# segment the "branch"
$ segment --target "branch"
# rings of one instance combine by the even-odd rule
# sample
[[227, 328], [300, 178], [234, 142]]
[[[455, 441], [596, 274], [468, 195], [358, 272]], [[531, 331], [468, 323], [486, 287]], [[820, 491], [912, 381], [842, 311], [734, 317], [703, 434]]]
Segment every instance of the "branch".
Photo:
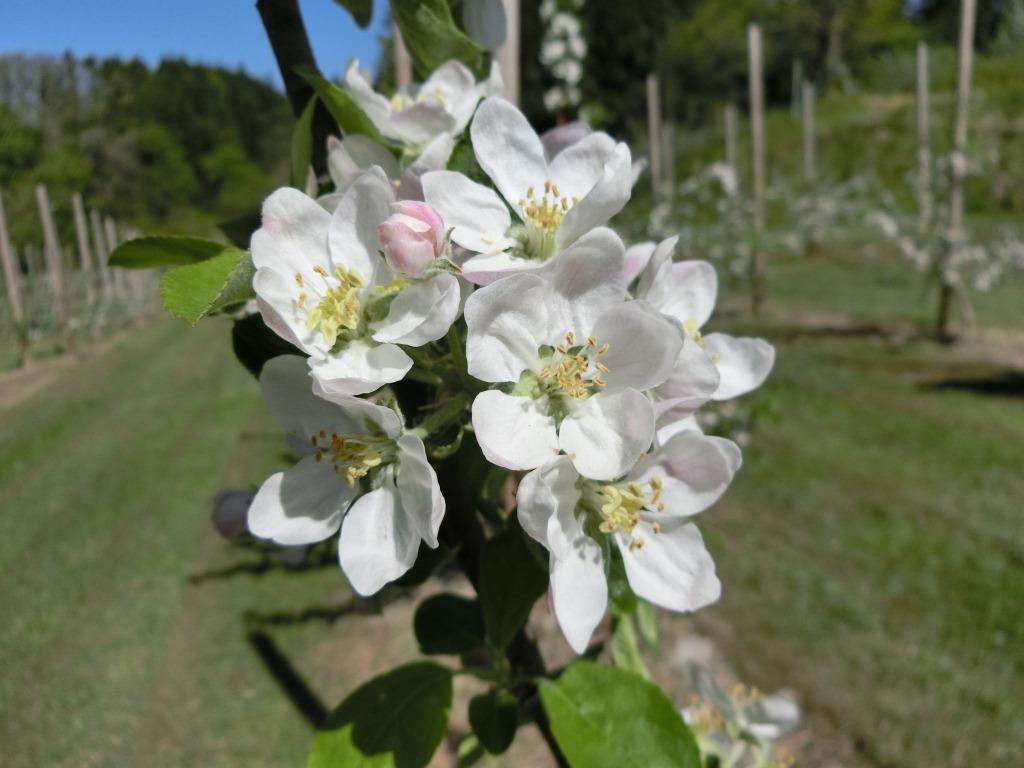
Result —
[[[300, 116], [314, 94], [312, 87], [297, 73], [297, 68], [304, 66], [319, 72], [306, 31], [297, 0], [256, 0], [256, 5], [280, 71], [291, 108], [296, 118]], [[313, 155], [312, 162], [315, 173], [319, 176], [326, 172], [326, 139], [334, 129], [333, 122], [322, 104], [318, 102], [313, 119]]]

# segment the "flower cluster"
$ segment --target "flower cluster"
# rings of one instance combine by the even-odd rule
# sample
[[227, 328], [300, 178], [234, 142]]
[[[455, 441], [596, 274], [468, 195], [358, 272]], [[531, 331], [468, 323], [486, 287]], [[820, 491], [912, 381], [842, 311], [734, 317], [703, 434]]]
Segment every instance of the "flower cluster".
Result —
[[[677, 238], [629, 247], [605, 224], [626, 205], [636, 176], [628, 146], [580, 125], [538, 137], [518, 108], [494, 94], [499, 76], [478, 84], [463, 66], [449, 62], [416, 91], [389, 98], [375, 93], [353, 64], [343, 84], [388, 144], [357, 135], [330, 141], [331, 192], [315, 199], [289, 187], [275, 192], [264, 203], [262, 227], [252, 237], [255, 293], [265, 324], [302, 353], [267, 362], [260, 381], [269, 408], [284, 426], [299, 462], [263, 483], [247, 515], [253, 534], [287, 545], [314, 543], [340, 533], [339, 564], [358, 593], [371, 594], [412, 567], [421, 543], [435, 548], [446, 505], [424, 441], [454, 425], [472, 432], [484, 457], [499, 470], [519, 473], [518, 518], [523, 529], [550, 552], [551, 605], [570, 646], [582, 653], [608, 605], [607, 570], [620, 557], [634, 593], [672, 611], [693, 611], [718, 599], [720, 584], [698, 528], [689, 520], [720, 498], [741, 464], [740, 448], [728, 440], [702, 434], [693, 415], [704, 403], [734, 398], [760, 386], [773, 364], [774, 351], [765, 341], [703, 332], [716, 301], [717, 275], [708, 262], [672, 260]], [[466, 126], [480, 173], [476, 180], [446, 167], [451, 150]], [[410, 411], [401, 389], [410, 381], [436, 389], [427, 417]]]

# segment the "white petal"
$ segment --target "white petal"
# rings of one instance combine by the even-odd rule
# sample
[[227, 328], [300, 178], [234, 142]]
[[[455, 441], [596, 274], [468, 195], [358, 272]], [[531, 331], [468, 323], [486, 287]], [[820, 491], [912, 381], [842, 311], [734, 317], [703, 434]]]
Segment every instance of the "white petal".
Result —
[[564, 197], [581, 199], [590, 192], [604, 174], [605, 167], [616, 151], [616, 143], [608, 134], [601, 132], [593, 132], [567, 147], [550, 163], [549, 170], [550, 177]]
[[682, 323], [695, 322], [699, 329], [710, 317], [714, 309], [717, 295], [717, 274], [714, 267], [706, 261], [692, 260], [663, 265], [644, 298], [660, 311], [677, 319]]
[[575, 405], [559, 427], [559, 447], [571, 457], [574, 465], [582, 476], [595, 480], [612, 480], [621, 476], [631, 469], [643, 452], [649, 448], [654, 437], [654, 413], [650, 401], [637, 391], [628, 389], [614, 394], [598, 394]]
[[263, 203], [261, 228], [253, 234], [250, 245], [255, 268], [273, 268], [285, 274], [301, 273], [305, 279], [316, 275], [312, 268], [316, 266], [329, 267], [327, 241], [330, 216], [317, 202], [303, 193], [293, 188], [282, 188], [271, 194]]
[[249, 508], [247, 520], [249, 529], [255, 536], [286, 545], [310, 544], [326, 539], [338, 530], [343, 513], [358, 490], [351, 488], [334, 473], [328, 460], [317, 462], [313, 456], [306, 456], [292, 468], [272, 475], [262, 485]]
[[716, 400], [728, 400], [747, 393], [760, 386], [766, 379], [774, 364], [775, 352], [774, 347], [763, 339], [746, 337], [734, 337], [717, 333], [713, 333], [703, 337], [702, 341], [705, 351], [711, 355], [720, 374], [720, 383], [712, 398]]
[[358, 273], [370, 287], [382, 279], [386, 266], [378, 254], [381, 248], [377, 227], [390, 216], [394, 197], [391, 185], [380, 168], [375, 167], [357, 178], [344, 193], [330, 221], [329, 242], [332, 265], [341, 265]]
[[404, 200], [424, 200], [424, 193], [421, 178], [426, 172], [444, 170], [454, 147], [455, 139], [450, 133], [443, 133], [436, 137], [424, 148], [419, 157], [410, 164], [401, 175], [401, 182], [397, 194], [398, 198]]
[[575, 512], [581, 493], [577, 486], [579, 476], [568, 457], [556, 456], [523, 477], [517, 490], [517, 510], [520, 523], [527, 533], [557, 556], [568, 554], [567, 546], [577, 537], [579, 525], [575, 517]]
[[461, 265], [462, 277], [474, 284], [483, 286], [488, 285], [502, 278], [521, 272], [535, 272], [544, 267], [545, 263], [539, 260], [521, 258], [506, 251], [492, 255], [475, 255], [468, 259]]
[[418, 551], [420, 535], [405, 517], [396, 488], [387, 482], [384, 486], [360, 497], [350, 508], [343, 521], [338, 551], [340, 565], [356, 592], [362, 595], [373, 595], [386, 584], [402, 576], [414, 564]]
[[569, 644], [576, 653], [584, 653], [594, 631], [603, 618], [607, 605], [607, 584], [604, 568], [601, 547], [581, 531], [580, 536], [576, 540], [572, 549], [562, 559], [551, 555], [550, 566], [551, 594], [555, 616]]
[[379, 166], [390, 179], [398, 178], [400, 171], [398, 163], [393, 154], [385, 147], [366, 136], [353, 134], [336, 143], [332, 143], [328, 156], [328, 168], [336, 187], [341, 188], [346, 186], [358, 172], [365, 171], [374, 166]]
[[338, 352], [323, 360], [310, 360], [314, 381], [314, 392], [321, 397], [330, 397], [334, 395], [359, 395], [371, 392], [386, 384], [401, 380], [412, 366], [412, 360], [397, 346], [390, 344], [372, 346], [364, 342], [357, 341], [350, 343]]
[[644, 242], [633, 245], [626, 249], [625, 256], [625, 279], [627, 284], [631, 283], [644, 269], [647, 265], [655, 248], [655, 243], [651, 242]]
[[718, 500], [728, 487], [741, 462], [741, 454], [738, 447], [730, 441], [692, 431], [681, 431], [644, 459], [629, 477], [642, 485], [655, 476], [663, 481], [662, 498], [665, 504], [664, 516], [685, 517], [704, 511]]
[[466, 302], [464, 313], [468, 330], [466, 350], [469, 373], [476, 378], [488, 382], [517, 382], [522, 371], [539, 367], [539, 349], [546, 341], [548, 322], [546, 309], [549, 294], [548, 285], [540, 278], [529, 273], [507, 277], [474, 292]]
[[392, 129], [391, 124], [392, 111], [389, 99], [375, 91], [366, 76], [359, 70], [358, 60], [354, 59], [348, 65], [343, 81], [343, 86], [360, 108], [382, 134], [391, 138], [398, 138]]
[[264, 321], [268, 327], [284, 339], [310, 354], [326, 354], [327, 348], [320, 335], [309, 330], [306, 323], [305, 314], [298, 310], [297, 287], [294, 275], [287, 275], [277, 269], [266, 267], [257, 270], [253, 280], [253, 288], [257, 298], [257, 304]]
[[688, 336], [684, 336], [682, 347], [669, 377], [654, 390], [658, 401], [655, 408], [658, 416], [671, 411], [678, 417], [691, 413], [709, 400], [718, 388], [720, 379], [718, 368], [702, 346]]
[[679, 235], [668, 238], [658, 243], [651, 254], [647, 267], [640, 276], [637, 287], [637, 296], [643, 298], [651, 291], [653, 284], [663, 267], [672, 262], [672, 257], [679, 240]]
[[694, 415], [676, 416], [670, 412], [657, 418], [656, 425], [656, 441], [657, 445], [663, 445], [678, 433], [690, 431], [702, 434], [702, 431]]
[[579, 121], [574, 121], [548, 130], [540, 137], [545, 153], [545, 157], [550, 164], [554, 157], [563, 150], [581, 140], [592, 133], [593, 129], [586, 123]]
[[438, 546], [437, 534], [445, 511], [445, 501], [441, 493], [435, 471], [427, 459], [423, 442], [419, 437], [411, 434], [405, 434], [397, 440], [399, 465], [396, 482], [404, 513], [416, 527], [422, 539], [431, 547]]
[[473, 73], [459, 61], [451, 60], [438, 67], [421, 86], [418, 94], [420, 98], [436, 99], [451, 117], [452, 125], [450, 132], [456, 135], [462, 133], [472, 116], [478, 102], [482, 96], [482, 88], [477, 85]]
[[458, 315], [460, 300], [460, 290], [458, 280], [453, 274], [441, 273], [427, 280], [414, 283], [400, 292], [392, 301], [387, 317], [375, 326], [373, 337], [376, 341], [393, 343], [416, 347], [438, 339], [445, 335]]
[[506, 235], [511, 223], [511, 217], [507, 207], [493, 190], [475, 182], [460, 173], [442, 170], [425, 173], [421, 179], [425, 201], [441, 215], [447, 229], [452, 229], [452, 241], [474, 252], [492, 254], [498, 253], [513, 245]]
[[623, 271], [624, 247], [617, 235], [609, 229], [600, 228], [590, 232], [546, 264], [537, 273], [550, 282], [552, 295], [549, 301], [549, 326], [547, 335], [550, 341], [560, 342], [567, 331], [572, 331], [581, 339], [587, 336], [600, 316], [610, 308], [621, 305], [625, 291]]
[[558, 440], [554, 421], [532, 398], [512, 396], [495, 390], [481, 392], [475, 399], [472, 408], [472, 421], [477, 440], [487, 460], [499, 466], [516, 470], [528, 470], [536, 468], [550, 459], [558, 452]]
[[403, 142], [414, 147], [423, 147], [442, 133], [458, 133], [455, 119], [442, 105], [421, 102], [392, 114], [390, 126], [391, 131]]
[[[573, 242], [594, 228], [603, 225], [623, 208], [631, 196], [632, 182], [630, 155], [628, 147], [624, 144], [619, 144], [605, 166], [601, 177], [591, 190], [574, 205], [565, 216], [556, 233], [556, 242], [563, 247]], [[570, 150], [566, 150], [555, 160], [557, 161]]]
[[538, 137], [523, 114], [511, 103], [501, 98], [491, 97], [484, 100], [478, 108], [470, 130], [473, 148], [480, 166], [494, 182], [496, 187], [509, 203], [518, 209], [518, 201], [525, 197], [529, 187], [541, 188], [548, 176], [542, 145]]
[[601, 375], [607, 383], [605, 391], [610, 393], [629, 387], [638, 390], [645, 390], [663, 383], [672, 372], [683, 346], [683, 336], [673, 324], [644, 302], [634, 301], [613, 308], [601, 316], [591, 330], [599, 345], [608, 344], [608, 351], [599, 359], [609, 370]]
[[634, 536], [639, 536], [645, 544], [630, 552], [628, 538], [619, 532], [615, 535], [622, 555], [629, 584], [637, 595], [663, 608], [684, 612], [695, 611], [716, 601], [720, 597], [721, 585], [715, 573], [714, 563], [706, 549], [699, 531], [695, 525], [688, 524], [656, 534], [647, 526], [642, 524], [634, 530]]

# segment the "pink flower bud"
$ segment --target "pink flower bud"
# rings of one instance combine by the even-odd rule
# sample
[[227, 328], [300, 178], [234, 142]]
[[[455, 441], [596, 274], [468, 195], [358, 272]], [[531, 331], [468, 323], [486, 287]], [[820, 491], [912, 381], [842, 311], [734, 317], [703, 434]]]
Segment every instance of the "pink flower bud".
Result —
[[401, 201], [393, 204], [394, 213], [378, 227], [378, 234], [388, 263], [394, 271], [404, 276], [415, 278], [422, 277], [426, 269], [442, 252], [445, 236], [444, 224], [439, 214], [430, 206], [425, 203], [416, 201]]

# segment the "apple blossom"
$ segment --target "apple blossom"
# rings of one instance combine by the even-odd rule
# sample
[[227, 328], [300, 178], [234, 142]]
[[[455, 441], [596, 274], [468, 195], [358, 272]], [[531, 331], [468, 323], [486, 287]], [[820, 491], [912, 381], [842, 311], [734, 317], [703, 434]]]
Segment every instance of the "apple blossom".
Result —
[[494, 64], [487, 80], [477, 82], [471, 71], [459, 61], [449, 61], [437, 68], [424, 83], [410, 93], [400, 92], [389, 98], [375, 91], [364, 73], [359, 70], [358, 60], [352, 60], [349, 64], [343, 80], [343, 86], [384, 137], [401, 143], [407, 149], [417, 152], [444, 133], [455, 137], [463, 132], [481, 98], [502, 92], [504, 87], [498, 67]]
[[398, 345], [418, 346], [444, 336], [459, 312], [460, 290], [457, 278], [443, 271], [418, 281], [395, 274], [379, 254], [381, 244], [377, 228], [389, 217], [393, 196], [391, 185], [378, 167], [358, 177], [342, 195], [332, 215], [298, 190], [286, 188], [274, 192], [264, 204], [262, 227], [252, 237], [252, 258], [257, 270], [252, 284], [266, 325], [309, 355], [316, 389], [321, 394], [363, 394], [404, 378], [413, 362]]
[[380, 167], [397, 188], [397, 196], [401, 199], [422, 200], [423, 194], [420, 177], [428, 171], [445, 169], [454, 146], [455, 138], [449, 133], [442, 133], [432, 139], [416, 153], [409, 149], [403, 153], [402, 163], [397, 160], [391, 150], [366, 136], [355, 134], [347, 136], [342, 141], [334, 137], [328, 137], [328, 170], [336, 191], [322, 198], [320, 202], [329, 210], [333, 210], [341, 195], [355, 179], [375, 166]]
[[398, 274], [406, 277], [417, 278], [423, 277], [426, 270], [443, 252], [445, 241], [445, 228], [440, 216], [427, 204], [415, 201], [401, 201], [393, 204], [394, 213], [378, 227], [378, 233], [388, 265]]
[[[452, 231], [451, 241], [475, 254], [462, 264], [465, 278], [484, 285], [512, 272], [538, 268], [575, 241], [619, 212], [631, 196], [632, 172], [629, 148], [603, 133], [592, 133], [558, 152], [548, 163], [543, 144], [522, 113], [506, 100], [491, 96], [480, 104], [470, 129], [477, 162], [495, 184], [499, 193], [454, 171], [431, 171], [422, 176], [424, 199], [438, 211]], [[518, 221], [514, 223], [508, 207], [512, 208]]]
[[469, 374], [483, 381], [505, 386], [478, 394], [472, 406], [472, 423], [483, 453], [493, 464], [512, 469], [533, 469], [563, 450], [581, 473], [596, 479], [611, 479], [624, 473], [650, 445], [654, 437], [654, 412], [643, 391], [664, 382], [680, 352], [682, 337], [672, 323], [643, 302], [623, 302], [622, 243], [609, 229], [597, 229], [582, 237], [542, 271], [511, 275], [474, 292], [466, 302], [465, 315], [468, 331], [466, 351]]
[[606, 559], [612, 542], [618, 548], [630, 586], [636, 594], [663, 608], [692, 612], [719, 599], [720, 584], [698, 528], [685, 520], [709, 507], [722, 495], [742, 462], [739, 448], [729, 440], [688, 431], [676, 435], [611, 483], [581, 476], [567, 456], [555, 456], [523, 478], [517, 493], [518, 517], [525, 531], [549, 550], [550, 585], [553, 610], [568, 643], [578, 653], [584, 652], [607, 607]]
[[311, 544], [328, 538], [340, 530], [338, 553], [340, 565], [357, 592], [367, 596], [406, 572], [415, 562], [420, 540], [436, 548], [438, 530], [446, 507], [420, 437], [403, 430], [399, 416], [393, 409], [354, 397], [336, 396], [330, 402], [311, 393], [307, 367], [298, 356], [284, 355], [268, 361], [259, 380], [267, 409], [285, 428], [290, 447], [301, 458], [293, 468], [274, 474], [263, 483], [248, 510], [248, 527], [254, 535], [285, 545]]

